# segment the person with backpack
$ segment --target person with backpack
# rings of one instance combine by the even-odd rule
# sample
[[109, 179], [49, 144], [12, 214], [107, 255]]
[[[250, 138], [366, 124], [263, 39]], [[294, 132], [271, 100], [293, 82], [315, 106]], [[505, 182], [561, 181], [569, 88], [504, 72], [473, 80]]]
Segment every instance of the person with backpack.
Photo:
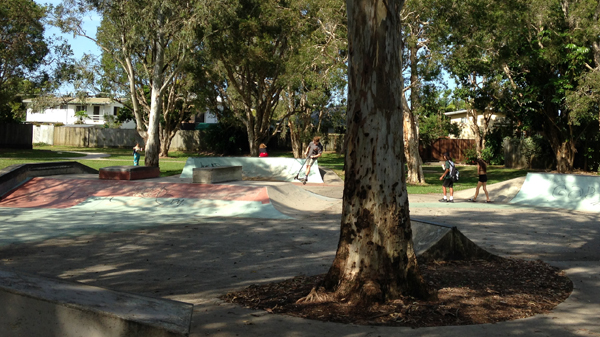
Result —
[[[438, 201], [442, 202], [448, 202], [453, 203], [453, 184], [454, 182], [451, 173], [452, 170], [456, 170], [453, 162], [448, 152], [443, 154], [445, 162], [442, 167], [444, 170], [444, 172], [440, 178], [440, 180], [443, 180], [443, 198]], [[447, 187], [450, 192], [450, 197], [451, 198], [447, 199]]]
[[476, 189], [475, 196], [471, 199], [468, 200], [475, 203], [478, 196], [480, 188], [483, 187], [483, 191], [485, 192], [486, 198], [486, 203], [490, 203], [491, 201], [486, 187], [487, 181], [487, 167], [485, 163], [482, 159], [477, 159], [477, 168], [479, 179], [478, 178], [478, 183]]

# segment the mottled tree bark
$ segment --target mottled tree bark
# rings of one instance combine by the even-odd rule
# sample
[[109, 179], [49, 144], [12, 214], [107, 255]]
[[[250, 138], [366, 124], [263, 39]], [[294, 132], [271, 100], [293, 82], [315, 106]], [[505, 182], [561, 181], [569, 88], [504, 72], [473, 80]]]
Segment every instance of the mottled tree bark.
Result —
[[[400, 51], [402, 50], [400, 16], [404, 0], [347, 0], [350, 57], [349, 62], [349, 103], [347, 117], [345, 180], [340, 238], [335, 259], [321, 286], [329, 297], [359, 305], [396, 299], [402, 294], [409, 294], [421, 297], [431, 296], [419, 272], [412, 242], [412, 234], [404, 173], [402, 93], [403, 85]], [[319, 298], [319, 291], [314, 291], [304, 299]]]

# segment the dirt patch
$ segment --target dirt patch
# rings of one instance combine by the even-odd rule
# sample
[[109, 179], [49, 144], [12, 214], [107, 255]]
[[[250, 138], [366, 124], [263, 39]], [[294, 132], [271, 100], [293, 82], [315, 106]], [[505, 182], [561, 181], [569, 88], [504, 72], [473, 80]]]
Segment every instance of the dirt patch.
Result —
[[242, 291], [229, 293], [221, 298], [227, 302], [236, 303], [252, 309], [261, 309], [270, 312], [323, 321], [369, 325], [380, 325], [422, 327], [492, 323], [517, 319], [548, 312], [566, 299], [573, 289], [572, 282], [559, 270], [541, 261], [528, 261], [512, 259], [497, 259], [493, 261], [455, 261], [421, 264], [420, 268], [427, 283], [438, 292], [439, 301], [423, 301], [410, 297], [406, 297], [387, 303], [358, 308], [345, 303], [335, 302], [296, 304], [297, 300], [309, 293], [312, 287], [320, 281], [324, 276], [297, 277], [283, 282], [250, 286]]

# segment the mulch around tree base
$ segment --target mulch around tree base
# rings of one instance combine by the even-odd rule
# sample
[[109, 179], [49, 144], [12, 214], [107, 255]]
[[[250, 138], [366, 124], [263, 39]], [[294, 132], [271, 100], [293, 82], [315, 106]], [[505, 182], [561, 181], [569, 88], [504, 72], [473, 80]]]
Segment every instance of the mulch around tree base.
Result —
[[563, 272], [541, 261], [532, 261], [500, 258], [492, 261], [457, 261], [435, 262], [420, 265], [424, 279], [432, 288], [438, 291], [438, 301], [423, 301], [410, 297], [406, 297], [383, 304], [377, 304], [366, 307], [356, 307], [340, 302], [308, 303], [296, 304], [297, 300], [307, 295], [316, 283], [322, 279], [324, 275], [306, 277], [302, 276], [276, 283], [261, 285], [252, 285], [241, 291], [228, 293], [220, 298], [226, 301], [239, 304], [248, 308], [265, 310], [271, 313], [287, 315], [323, 321], [369, 325], [377, 325], [423, 327], [493, 323], [523, 318], [550, 311], [569, 296], [573, 288], [572, 283]]

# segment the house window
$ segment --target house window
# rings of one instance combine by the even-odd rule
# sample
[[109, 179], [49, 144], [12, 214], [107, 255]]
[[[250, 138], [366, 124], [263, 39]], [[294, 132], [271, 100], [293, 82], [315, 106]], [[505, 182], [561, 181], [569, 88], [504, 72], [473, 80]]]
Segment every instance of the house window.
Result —
[[58, 107], [62, 110], [66, 110], [68, 107], [65, 103], [64, 105], [60, 105], [60, 107]]
[[119, 107], [113, 107], [113, 115], [116, 116], [117, 116], [120, 109]]
[[86, 111], [87, 113], [87, 109], [86, 106], [81, 105], [77, 105], [75, 111], [77, 112], [82, 111]]

